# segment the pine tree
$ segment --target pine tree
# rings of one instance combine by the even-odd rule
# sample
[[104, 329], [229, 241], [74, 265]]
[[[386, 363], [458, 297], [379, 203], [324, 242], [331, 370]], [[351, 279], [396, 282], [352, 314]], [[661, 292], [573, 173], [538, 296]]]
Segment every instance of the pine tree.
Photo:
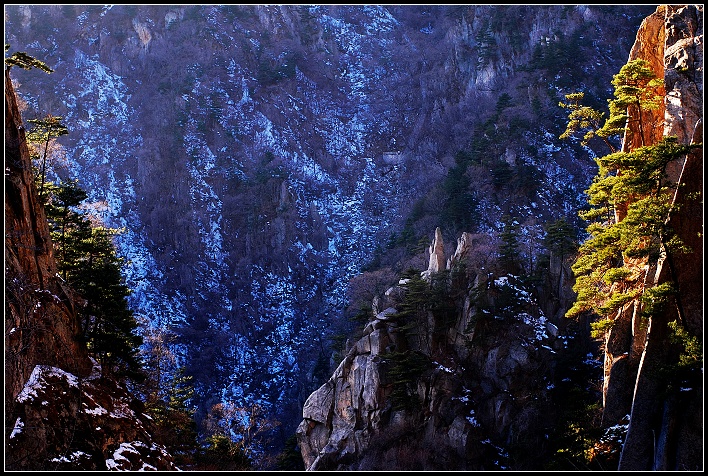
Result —
[[614, 93], [615, 99], [609, 101], [610, 116], [601, 129], [596, 132], [601, 137], [606, 137], [625, 134], [631, 132], [629, 125], [633, 122], [637, 124], [640, 136], [640, 145], [647, 145], [646, 126], [642, 118], [642, 111], [655, 110], [660, 107], [664, 95], [662, 79], [657, 78], [648, 61], [641, 59], [637, 59], [629, 62], [621, 68], [619, 73], [613, 77], [612, 83], [615, 87]]
[[30, 142], [39, 144], [43, 150], [41, 154], [38, 158], [41, 162], [41, 166], [39, 172], [40, 179], [39, 194], [42, 198], [44, 190], [46, 170], [50, 143], [55, 139], [69, 133], [67, 127], [61, 123], [62, 118], [56, 116], [48, 115], [41, 119], [33, 119], [27, 120], [34, 126], [28, 134], [26, 139]]
[[385, 359], [389, 366], [387, 374], [393, 386], [390, 396], [391, 405], [394, 410], [400, 410], [411, 411], [420, 408], [421, 402], [420, 398], [417, 392], [419, 380], [430, 370], [432, 364], [430, 358], [422, 352], [413, 350], [406, 350], [398, 352], [392, 352], [385, 354]]
[[[41, 70], [48, 74], [55, 72], [42, 61], [39, 60], [31, 56], [24, 52], [16, 52], [4, 59], [8, 69], [12, 68], [14, 65], [26, 70], [31, 70], [33, 67]], [[5, 52], [9, 51], [10, 45], [6, 43], [5, 46]]]
[[47, 201], [45, 209], [58, 262], [59, 270], [64, 280], [68, 278], [67, 271], [71, 263], [78, 260], [77, 255], [82, 253], [77, 245], [81, 240], [77, 237], [86, 236], [90, 233], [90, 224], [80, 216], [76, 209], [87, 197], [86, 192], [78, 186], [78, 180], [69, 180], [56, 185], [51, 182], [47, 184]]
[[137, 332], [138, 325], [133, 313], [128, 307], [127, 298], [131, 291], [124, 283], [121, 271], [126, 260], [117, 256], [113, 240], [120, 230], [93, 225], [89, 219], [80, 212], [79, 206], [86, 197], [86, 193], [79, 187], [77, 181], [68, 181], [58, 185], [48, 183], [46, 211], [51, 234], [56, 253], [59, 272], [80, 298], [79, 316], [84, 338], [91, 353], [109, 370], [120, 376], [124, 376], [140, 382], [144, 377], [143, 363], [138, 351], [143, 339]]
[[191, 381], [193, 377], [185, 375], [183, 367], [175, 372], [168, 389], [160, 389], [155, 393], [148, 396], [146, 404], [147, 413], [152, 417], [156, 427], [156, 431], [153, 436], [166, 447], [178, 466], [193, 465], [198, 452], [197, 433], [197, 426], [194, 418], [195, 409], [189, 405], [194, 395], [194, 389]]
[[580, 145], [586, 146], [593, 137], [600, 137], [608, 147], [611, 153], [617, 152], [617, 147], [610, 142], [607, 136], [597, 135], [597, 131], [601, 129], [604, 114], [588, 106], [581, 105], [585, 95], [581, 92], [577, 92], [565, 95], [566, 103], [560, 102], [559, 106], [570, 111], [568, 114], [568, 122], [565, 132], [558, 137], [562, 139], [569, 139], [576, 133], [585, 131]]
[[401, 329], [405, 334], [413, 347], [424, 348], [428, 333], [427, 325], [428, 321], [427, 317], [431, 300], [431, 288], [429, 283], [420, 277], [420, 272], [414, 272], [408, 279], [406, 286], [407, 291], [403, 302], [401, 303], [395, 316], [399, 323]]
[[277, 470], [282, 471], [304, 471], [305, 468], [301, 453], [298, 448], [297, 436], [293, 433], [285, 442], [283, 451], [277, 456], [276, 465]]
[[[570, 317], [591, 309], [606, 318], [624, 304], [638, 296], [639, 290], [629, 284], [641, 278], [639, 268], [632, 266], [633, 260], [641, 258], [657, 259], [660, 252], [681, 252], [681, 245], [665, 223], [672, 205], [671, 199], [674, 185], [665, 179], [667, 164], [686, 154], [692, 146], [681, 145], [673, 138], [667, 138], [655, 145], [642, 147], [630, 152], [620, 152], [597, 159], [599, 172], [588, 190], [589, 202], [596, 207], [580, 215], [591, 222], [587, 230], [591, 236], [579, 247], [579, 255], [572, 268], [577, 277], [574, 289], [578, 295], [575, 303], [566, 315]], [[617, 202], [626, 205], [626, 214], [622, 220], [617, 220], [612, 212]]]
[[460, 152], [455, 157], [456, 164], [450, 169], [441, 186], [445, 198], [440, 212], [440, 216], [443, 223], [453, 230], [469, 230], [474, 228], [477, 224], [479, 218], [478, 213], [478, 199], [470, 190], [470, 180], [467, 171], [469, 165], [473, 159], [467, 154]]
[[580, 92], [572, 93], [565, 96], [567, 103], [560, 102], [559, 106], [569, 110], [567, 128], [559, 138], [567, 139], [579, 132], [585, 131], [581, 144], [586, 146], [592, 137], [600, 137], [608, 147], [611, 153], [615, 153], [619, 150], [609, 139], [622, 136], [631, 130], [629, 127], [631, 123], [636, 123], [640, 132], [640, 145], [647, 145], [646, 125], [643, 121], [642, 112], [654, 110], [660, 107], [664, 95], [663, 86], [663, 81], [657, 77], [646, 60], [636, 59], [623, 66], [618, 74], [613, 76], [612, 83], [615, 87], [614, 93], [615, 99], [608, 100], [609, 110], [609, 116], [605, 121], [605, 114], [590, 107], [581, 105], [585, 93]]
[[[581, 212], [580, 216], [589, 223], [587, 230], [589, 237], [579, 248], [577, 258], [571, 269], [577, 277], [573, 290], [578, 294], [574, 304], [566, 314], [569, 318], [591, 310], [603, 318], [594, 328], [600, 333], [612, 327], [610, 316], [625, 304], [641, 295], [644, 287], [635, 285], [642, 278], [643, 259], [656, 260], [661, 253], [673, 253], [682, 251], [681, 243], [666, 224], [670, 210], [679, 205], [671, 203], [676, 184], [665, 179], [667, 165], [688, 153], [693, 146], [680, 145], [675, 138], [667, 137], [655, 145], [644, 145], [628, 152], [614, 150], [608, 155], [597, 158], [598, 172], [586, 192], [591, 209]], [[641, 138], [641, 143], [645, 144], [647, 124], [642, 123], [642, 112], [660, 107], [663, 82], [656, 78], [647, 61], [639, 59], [628, 62], [613, 79], [615, 100], [609, 100], [610, 114], [602, 128], [596, 130], [597, 122], [591, 124], [592, 133], [605, 138], [626, 134], [632, 121], [636, 122]], [[564, 137], [589, 123], [575, 123], [571, 113], [570, 122]]]
[[549, 223], [544, 226], [546, 234], [543, 241], [546, 248], [553, 253], [554, 253], [562, 259], [576, 252], [578, 247], [577, 240], [577, 234], [573, 226], [564, 218]]
[[518, 241], [519, 231], [519, 225], [517, 221], [508, 215], [502, 217], [503, 228], [500, 235], [502, 242], [499, 252], [499, 262], [505, 272], [516, 274], [520, 271], [519, 246]]
[[112, 241], [118, 230], [101, 227], [92, 227], [90, 236], [81, 243], [84, 254], [70, 279], [73, 288], [78, 290], [87, 303], [81, 311], [83, 318], [83, 329], [89, 348], [101, 363], [111, 366], [120, 375], [127, 375], [134, 379], [139, 379], [142, 372], [142, 363], [138, 352], [143, 339], [136, 333], [137, 323], [127, 303], [127, 298], [131, 291], [123, 282], [121, 268], [125, 260], [117, 256]]

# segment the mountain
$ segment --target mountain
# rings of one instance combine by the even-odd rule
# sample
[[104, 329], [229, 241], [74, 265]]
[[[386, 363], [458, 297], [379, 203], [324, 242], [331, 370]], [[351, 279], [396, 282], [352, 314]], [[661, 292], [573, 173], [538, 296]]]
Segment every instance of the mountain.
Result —
[[[307, 399], [297, 434], [308, 470], [485, 470], [574, 469], [588, 461], [588, 469], [653, 470], [701, 470], [703, 453], [702, 394], [702, 360], [692, 362], [690, 346], [678, 347], [672, 325], [681, 322], [688, 339], [699, 339], [703, 332], [701, 294], [702, 230], [700, 197], [702, 186], [702, 9], [692, 6], [661, 6], [642, 23], [628, 60], [643, 59], [664, 83], [666, 99], [658, 109], [643, 111], [641, 121], [628, 121], [621, 150], [630, 152], [673, 136], [681, 144], [699, 145], [666, 165], [666, 180], [674, 186], [667, 224], [687, 248], [677, 251], [663, 245], [661, 255], [628, 263], [646, 275], [632, 286], [641, 293], [619, 306], [603, 339], [604, 364], [572, 355], [582, 347], [571, 329], [547, 317], [522, 280], [473, 257], [482, 247], [463, 233], [453, 254], [446, 254], [439, 227], [429, 250], [429, 268], [420, 275], [405, 279], [375, 299], [365, 327], [329, 380]], [[571, 388], [594, 374], [580, 368], [605, 367], [600, 375], [602, 404], [600, 433], [590, 437], [580, 450], [584, 455], [575, 461], [571, 442], [561, 433], [565, 425], [589, 425], [594, 412], [584, 409], [584, 423], [565, 418], [578, 408], [589, 389]], [[667, 284], [678, 290], [664, 305], [649, 291]], [[619, 222], [630, 219], [629, 210], [618, 205]], [[641, 130], [640, 123], [664, 125], [653, 130]], [[551, 282], [561, 273], [549, 269]], [[580, 426], [571, 433], [588, 431]]]
[[[6, 43], [46, 62], [55, 71], [50, 75], [13, 69], [24, 118], [60, 115], [71, 132], [60, 139], [66, 161], [55, 161], [51, 179], [78, 178], [104, 224], [126, 230], [118, 239], [119, 249], [131, 264], [124, 270], [132, 307], [142, 320], [144, 334], [164, 336], [176, 358], [172, 372], [183, 366], [194, 379], [198, 422], [206, 421], [216, 403], [263, 409], [266, 420], [282, 423], [269, 435], [276, 451], [300, 424], [304, 400], [325, 381], [349, 349], [344, 342], [360, 331], [356, 317], [361, 303], [390, 287], [408, 267], [427, 268], [426, 248], [437, 226], [448, 244], [467, 232], [494, 256], [509, 216], [518, 222], [520, 270], [532, 273], [544, 251], [544, 226], [564, 217], [580, 233], [576, 211], [585, 206], [584, 192], [596, 170], [597, 144], [561, 143], [566, 117], [558, 103], [568, 93], [581, 88], [596, 106], [611, 96], [611, 78], [626, 61], [642, 20], [656, 10], [656, 6], [578, 6], [174, 5], [9, 5], [6, 9]], [[557, 284], [546, 288], [537, 304], [548, 320], [559, 322], [572, 297], [569, 268], [551, 255]]]

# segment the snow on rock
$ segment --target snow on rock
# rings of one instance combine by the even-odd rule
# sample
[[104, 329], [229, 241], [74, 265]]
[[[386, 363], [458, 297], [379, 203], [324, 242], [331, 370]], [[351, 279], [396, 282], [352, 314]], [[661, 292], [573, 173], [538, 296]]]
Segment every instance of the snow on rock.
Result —
[[[56, 367], [37, 364], [14, 403], [22, 408], [10, 436], [6, 458], [6, 468], [17, 470], [174, 470], [178, 469], [165, 449], [153, 442], [150, 432], [150, 422], [141, 418], [135, 400], [118, 382], [97, 373], [83, 379]], [[104, 466], [98, 465], [96, 461], [106, 461]]]

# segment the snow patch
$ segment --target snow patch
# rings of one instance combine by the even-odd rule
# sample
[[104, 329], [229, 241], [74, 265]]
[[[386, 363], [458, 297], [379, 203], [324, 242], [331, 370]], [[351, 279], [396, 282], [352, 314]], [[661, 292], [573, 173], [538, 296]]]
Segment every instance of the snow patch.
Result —
[[51, 377], [51, 376], [63, 378], [73, 387], [78, 387], [78, 378], [72, 374], [55, 367], [41, 365], [37, 365], [33, 370], [28, 380], [21, 391], [16, 398], [17, 402], [22, 403], [26, 401], [31, 400], [38, 396], [38, 391], [44, 388], [45, 382], [45, 377]]

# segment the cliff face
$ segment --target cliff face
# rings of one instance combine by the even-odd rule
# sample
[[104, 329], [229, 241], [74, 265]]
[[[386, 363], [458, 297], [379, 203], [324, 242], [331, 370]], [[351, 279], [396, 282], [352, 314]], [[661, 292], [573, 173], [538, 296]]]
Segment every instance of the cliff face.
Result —
[[33, 181], [31, 164], [14, 89], [10, 77], [10, 69], [5, 69], [5, 131], [5, 227], [6, 232], [5, 255], [6, 304], [5, 315], [5, 470], [96, 470], [119, 469], [175, 469], [170, 455], [152, 441], [143, 416], [130, 394], [115, 381], [101, 376], [100, 369], [94, 369], [85, 346], [78, 341], [79, 327], [71, 292], [58, 277], [47, 221]]
[[[624, 415], [629, 415], [629, 426], [619, 465], [621, 470], [702, 470], [702, 409], [703, 395], [702, 382], [695, 379], [680, 382], [681, 389], [672, 389], [664, 373], [665, 366], [678, 358], [672, 347], [668, 324], [673, 321], [682, 323], [690, 335], [702, 339], [703, 331], [702, 225], [703, 149], [698, 149], [667, 167], [668, 180], [678, 184], [673, 200], [674, 207], [666, 222], [690, 251], [680, 254], [668, 252], [657, 261], [643, 263], [647, 270], [647, 287], [671, 282], [678, 290], [675, 300], [660, 313], [643, 325], [639, 316], [645, 304], [638, 299], [628, 304], [618, 312], [613, 329], [608, 334], [606, 342], [603, 425], [607, 427], [617, 424]], [[649, 121], [664, 126], [655, 128], [649, 143], [655, 143], [663, 137], [674, 136], [683, 144], [702, 143], [703, 89], [703, 6], [683, 6], [662, 6], [643, 23], [629, 59], [648, 59], [658, 77], [664, 78], [666, 93], [664, 105]], [[638, 146], [632, 139], [640, 133], [635, 129], [630, 131], [624, 145], [625, 150], [632, 150]]]
[[[347, 354], [330, 379], [307, 399], [297, 434], [306, 468], [312, 470], [471, 470], [539, 468], [547, 445], [547, 437], [555, 423], [553, 397], [556, 353], [564, 353], [569, 340], [546, 318], [538, 305], [515, 276], [489, 274], [474, 255], [474, 238], [465, 232], [460, 238], [455, 252], [447, 257], [439, 228], [429, 250], [429, 268], [418, 277], [404, 279], [373, 301], [371, 317], [358, 340], [349, 346]], [[463, 281], [474, 283], [475, 291], [460, 297], [452, 314], [425, 305], [411, 318], [411, 303], [420, 302], [420, 290], [430, 283], [434, 289], [451, 276], [454, 283], [462, 266], [466, 269]], [[405, 396], [401, 405], [402, 388]]]
[[58, 276], [48, 227], [44, 210], [39, 204], [23, 128], [12, 83], [7, 68], [5, 74], [5, 101], [6, 107], [5, 126], [5, 226], [6, 232], [5, 255], [6, 304], [5, 365], [5, 402], [11, 402], [17, 396], [37, 364], [62, 366], [79, 375], [86, 375], [91, 367], [86, 350], [75, 340], [79, 333], [78, 322], [75, 317], [70, 292], [63, 284]]

